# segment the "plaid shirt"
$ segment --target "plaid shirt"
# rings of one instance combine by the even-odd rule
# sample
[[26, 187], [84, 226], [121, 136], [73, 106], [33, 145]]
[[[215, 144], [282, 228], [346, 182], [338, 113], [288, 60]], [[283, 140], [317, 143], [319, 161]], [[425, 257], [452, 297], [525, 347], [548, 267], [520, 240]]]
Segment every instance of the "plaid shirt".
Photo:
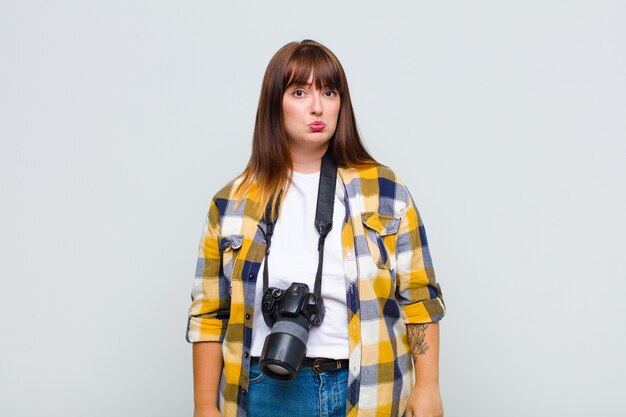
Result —
[[[349, 376], [347, 398], [347, 417], [382, 416], [403, 416], [412, 384], [413, 362], [406, 334], [406, 324], [438, 321], [446, 314], [441, 289], [435, 278], [423, 224], [413, 200], [406, 187], [387, 166], [378, 166], [366, 168], [339, 168], [336, 191], [347, 212], [341, 230], [342, 251], [346, 283], [349, 350]], [[222, 341], [224, 362], [219, 390], [219, 408], [225, 417], [246, 417], [255, 287], [257, 279], [262, 286], [262, 273], [259, 269], [266, 247], [262, 231], [266, 225], [255, 213], [258, 206], [258, 189], [252, 188], [240, 206], [235, 207], [234, 190], [240, 179], [235, 179], [219, 191], [212, 199], [199, 247], [196, 275], [192, 289], [186, 336], [187, 342]]]

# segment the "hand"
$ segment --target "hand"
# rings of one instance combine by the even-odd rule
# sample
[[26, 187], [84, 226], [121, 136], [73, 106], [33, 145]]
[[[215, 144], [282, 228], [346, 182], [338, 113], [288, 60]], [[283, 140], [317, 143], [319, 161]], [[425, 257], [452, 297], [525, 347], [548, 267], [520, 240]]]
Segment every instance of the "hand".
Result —
[[433, 382], [432, 384], [416, 386], [412, 389], [408, 402], [406, 412], [406, 417], [443, 417], [443, 407], [438, 384]]
[[203, 408], [197, 408], [197, 406], [194, 410], [194, 414], [193, 417], [222, 417], [222, 416], [218, 409], [214, 407], [205, 409]]

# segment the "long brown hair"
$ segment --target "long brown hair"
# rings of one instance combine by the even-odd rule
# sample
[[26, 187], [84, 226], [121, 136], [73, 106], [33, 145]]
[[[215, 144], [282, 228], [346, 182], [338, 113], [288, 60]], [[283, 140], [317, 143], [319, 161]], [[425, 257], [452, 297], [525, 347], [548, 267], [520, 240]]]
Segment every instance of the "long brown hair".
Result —
[[235, 192], [235, 198], [240, 201], [255, 182], [259, 191], [259, 211], [265, 210], [267, 204], [271, 199], [273, 208], [281, 192], [286, 192], [291, 181], [290, 172], [294, 168], [288, 146], [288, 139], [284, 128], [282, 102], [285, 91], [292, 85], [307, 85], [312, 74], [316, 88], [329, 88], [337, 91], [341, 100], [336, 130], [329, 142], [329, 147], [335, 160], [340, 167], [356, 167], [376, 165], [377, 163], [366, 149], [358, 132], [345, 73], [337, 57], [326, 46], [309, 39], [298, 42], [291, 42], [279, 49], [269, 62], [263, 80], [256, 117], [251, 155], [245, 170], [238, 178], [242, 178]]

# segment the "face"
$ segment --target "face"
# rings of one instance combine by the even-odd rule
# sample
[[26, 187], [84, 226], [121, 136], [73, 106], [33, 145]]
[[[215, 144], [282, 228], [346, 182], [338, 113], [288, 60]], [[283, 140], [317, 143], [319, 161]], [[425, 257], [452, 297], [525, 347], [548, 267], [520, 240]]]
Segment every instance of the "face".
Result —
[[311, 76], [307, 85], [295, 85], [288, 88], [283, 95], [282, 107], [285, 127], [290, 145], [300, 148], [316, 148], [328, 142], [335, 132], [340, 108], [340, 94], [335, 90], [327, 88], [317, 89]]

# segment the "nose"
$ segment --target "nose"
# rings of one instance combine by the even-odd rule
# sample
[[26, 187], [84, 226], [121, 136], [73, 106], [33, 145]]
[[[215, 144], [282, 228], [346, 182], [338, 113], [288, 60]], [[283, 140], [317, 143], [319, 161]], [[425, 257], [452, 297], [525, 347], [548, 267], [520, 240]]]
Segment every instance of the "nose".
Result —
[[323, 106], [321, 94], [319, 91], [315, 91], [312, 95], [311, 108], [311, 114], [318, 115], [318, 116], [322, 114], [323, 110]]

